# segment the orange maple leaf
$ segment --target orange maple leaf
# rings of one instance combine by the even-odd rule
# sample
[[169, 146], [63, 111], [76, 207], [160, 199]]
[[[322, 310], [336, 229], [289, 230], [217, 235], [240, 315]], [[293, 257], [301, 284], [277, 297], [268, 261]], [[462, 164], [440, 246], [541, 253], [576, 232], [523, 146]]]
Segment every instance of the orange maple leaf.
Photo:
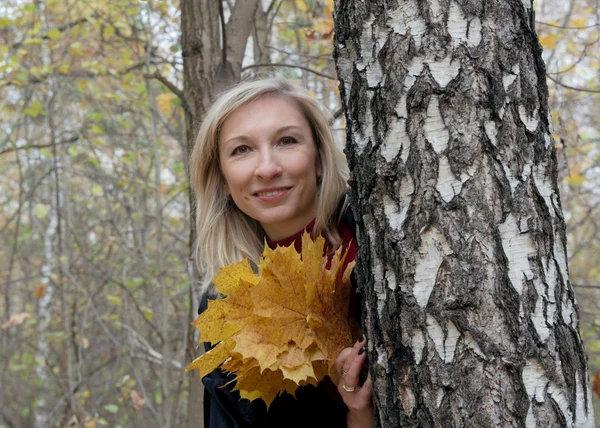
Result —
[[340, 248], [332, 258], [330, 268], [326, 269], [327, 257], [324, 253], [325, 239], [319, 236], [314, 242], [306, 232], [302, 238], [302, 256], [292, 246], [272, 249], [265, 246], [259, 267], [260, 275], [254, 274], [247, 260], [221, 269], [214, 282], [217, 289], [225, 298], [208, 302], [208, 307], [193, 324], [199, 331], [201, 340], [216, 343], [215, 347], [192, 362], [185, 370], [198, 369], [202, 377], [219, 367], [225, 372], [235, 374], [235, 388], [242, 397], [250, 400], [261, 399], [269, 406], [275, 397], [284, 391], [293, 395], [298, 387], [307, 384], [315, 385], [328, 375], [337, 383], [337, 373], [333, 365], [340, 351], [352, 343], [352, 334], [349, 322], [349, 306], [351, 291], [350, 274], [355, 262], [349, 263], [342, 276], [345, 256]]

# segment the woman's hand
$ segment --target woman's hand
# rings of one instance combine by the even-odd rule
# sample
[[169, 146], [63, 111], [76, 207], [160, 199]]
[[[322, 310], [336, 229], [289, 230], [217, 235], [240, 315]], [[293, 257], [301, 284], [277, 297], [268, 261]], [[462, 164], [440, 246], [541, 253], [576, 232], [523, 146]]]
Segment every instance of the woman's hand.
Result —
[[359, 377], [362, 369], [366, 362], [366, 340], [364, 334], [352, 347], [343, 349], [335, 362], [335, 366], [339, 374], [338, 390], [344, 402], [349, 410], [347, 416], [347, 424], [348, 428], [368, 428], [374, 426], [374, 419], [371, 393], [372, 391], [372, 383], [370, 373], [363, 384], [359, 386]]

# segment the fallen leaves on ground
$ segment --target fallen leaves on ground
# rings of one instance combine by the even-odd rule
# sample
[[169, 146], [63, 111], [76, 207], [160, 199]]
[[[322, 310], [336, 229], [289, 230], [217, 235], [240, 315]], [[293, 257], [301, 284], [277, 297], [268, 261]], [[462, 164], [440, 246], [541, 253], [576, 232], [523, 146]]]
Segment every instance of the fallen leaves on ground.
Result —
[[302, 238], [302, 257], [295, 249], [293, 245], [272, 250], [266, 246], [261, 258], [258, 276], [253, 272], [247, 260], [222, 268], [214, 281], [217, 291], [226, 297], [222, 299], [210, 301], [207, 308], [193, 324], [199, 331], [201, 340], [217, 345], [189, 365], [185, 370], [197, 369], [203, 377], [220, 366], [223, 371], [235, 374], [235, 388], [242, 397], [250, 400], [263, 399], [268, 407], [276, 396], [284, 391], [293, 395], [298, 387], [306, 384], [315, 385], [328, 375], [337, 383], [337, 373], [333, 364], [341, 350], [353, 342], [348, 318], [351, 289], [349, 277], [355, 262], [350, 263], [342, 274], [345, 256], [340, 248], [333, 256], [330, 269], [326, 269], [327, 256], [323, 254], [326, 242], [321, 236], [314, 241], [306, 232]]

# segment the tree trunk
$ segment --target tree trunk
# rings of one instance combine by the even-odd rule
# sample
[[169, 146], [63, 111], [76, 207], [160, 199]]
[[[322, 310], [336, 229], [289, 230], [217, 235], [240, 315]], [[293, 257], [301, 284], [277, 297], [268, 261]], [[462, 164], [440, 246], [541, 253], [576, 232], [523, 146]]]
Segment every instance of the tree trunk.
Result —
[[[250, 35], [258, 0], [238, 0], [234, 6], [227, 24], [218, 25], [224, 18], [222, 6], [218, 1], [204, 0], [181, 0], [181, 36], [184, 78], [184, 97], [189, 108], [185, 115], [185, 123], [188, 154], [192, 152], [195, 137], [204, 114], [212, 102], [215, 94], [240, 80], [242, 63], [247, 42]], [[188, 374], [190, 382], [190, 388], [188, 396], [186, 426], [191, 427], [201, 426], [203, 418], [203, 386], [196, 372], [191, 370]], [[197, 288], [200, 278], [194, 262], [193, 249], [196, 238], [195, 219], [195, 211], [192, 207], [190, 211], [190, 226], [189, 245], [191, 250], [188, 262], [188, 270], [190, 278], [190, 323], [195, 320], [199, 299]], [[189, 362], [198, 357], [200, 350], [196, 329], [190, 328], [188, 338], [188, 348], [186, 354]], [[193, 194], [189, 188], [189, 201], [190, 207], [196, 206]], [[189, 159], [186, 158], [185, 166], [189, 177]], [[220, 39], [225, 26], [225, 36]]]
[[585, 352], [578, 331], [577, 303], [568, 278], [565, 228], [557, 186], [556, 156], [550, 129], [545, 74], [530, 1], [506, 0], [490, 2], [447, 0], [361, 1], [337, 0], [335, 18], [335, 56], [347, 124], [347, 152], [352, 173], [351, 205], [358, 223], [359, 256], [356, 272], [364, 296], [363, 317], [368, 339], [378, 425], [387, 427], [594, 426]]

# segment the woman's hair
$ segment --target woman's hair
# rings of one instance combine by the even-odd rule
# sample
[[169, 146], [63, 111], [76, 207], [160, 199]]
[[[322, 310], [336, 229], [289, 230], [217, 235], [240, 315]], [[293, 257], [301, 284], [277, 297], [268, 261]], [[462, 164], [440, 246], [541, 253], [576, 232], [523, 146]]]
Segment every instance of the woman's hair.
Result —
[[207, 112], [197, 135], [190, 162], [190, 181], [197, 200], [196, 218], [197, 242], [195, 256], [202, 280], [201, 293], [208, 291], [214, 278], [221, 267], [238, 262], [245, 258], [257, 266], [263, 249], [265, 234], [260, 224], [239, 210], [229, 198], [225, 190], [225, 181], [220, 168], [218, 145], [221, 127], [230, 114], [238, 108], [262, 97], [271, 96], [296, 101], [311, 126], [321, 165], [322, 176], [318, 182], [318, 195], [316, 219], [313, 231], [316, 235], [323, 233], [335, 250], [340, 244], [340, 238], [336, 227], [337, 219], [333, 218], [341, 198], [347, 189], [348, 169], [346, 159], [341, 148], [336, 145], [330, 125], [331, 114], [304, 89], [280, 78], [263, 79], [242, 82], [222, 94]]

